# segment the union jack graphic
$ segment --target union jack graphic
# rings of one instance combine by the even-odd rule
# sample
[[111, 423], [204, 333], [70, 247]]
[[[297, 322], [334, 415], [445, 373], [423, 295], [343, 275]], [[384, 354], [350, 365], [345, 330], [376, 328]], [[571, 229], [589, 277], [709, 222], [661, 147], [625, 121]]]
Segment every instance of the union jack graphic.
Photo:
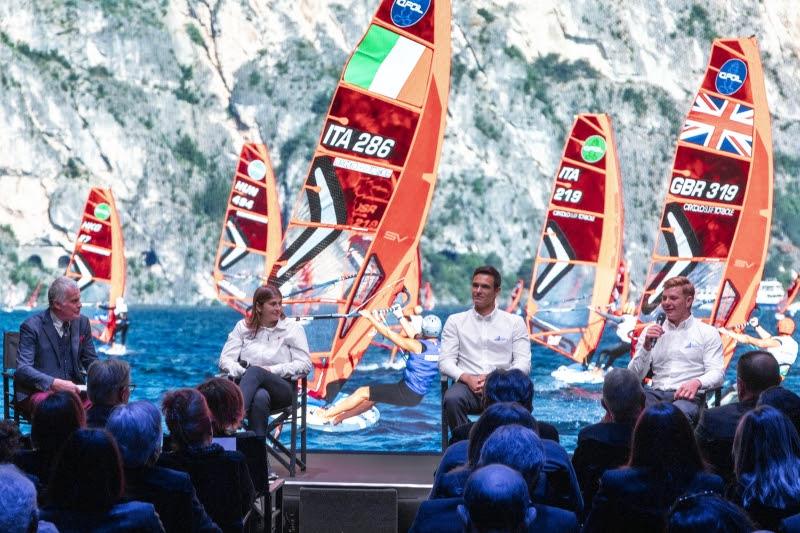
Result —
[[754, 113], [752, 108], [741, 104], [735, 104], [723, 98], [701, 93], [696, 98], [688, 117], [681, 130], [680, 137], [682, 141], [716, 149], [741, 156], [751, 157], [752, 153], [753, 136], [753, 121]]

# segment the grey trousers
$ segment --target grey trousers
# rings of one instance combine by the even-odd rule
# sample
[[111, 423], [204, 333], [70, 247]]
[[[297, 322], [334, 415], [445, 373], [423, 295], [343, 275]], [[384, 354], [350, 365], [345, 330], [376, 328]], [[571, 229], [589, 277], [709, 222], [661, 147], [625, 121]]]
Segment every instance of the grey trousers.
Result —
[[448, 388], [443, 398], [443, 407], [447, 424], [451, 432], [458, 426], [465, 424], [469, 421], [467, 414], [473, 414], [481, 412], [481, 397], [473, 393], [468, 386], [460, 382], [456, 382]]
[[700, 409], [705, 405], [705, 393], [698, 391], [694, 400], [674, 399], [674, 395], [675, 391], [668, 391], [646, 388], [645, 393], [646, 399], [645, 408], [657, 403], [664, 402], [670, 402], [685, 414], [694, 428], [699, 420]]

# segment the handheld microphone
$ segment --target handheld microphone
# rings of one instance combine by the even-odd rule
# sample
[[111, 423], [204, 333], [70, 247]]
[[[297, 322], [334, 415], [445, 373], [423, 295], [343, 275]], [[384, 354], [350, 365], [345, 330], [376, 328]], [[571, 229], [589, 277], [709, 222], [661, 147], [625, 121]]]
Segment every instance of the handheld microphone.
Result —
[[[656, 338], [648, 338], [645, 342], [645, 349], [650, 350], [654, 347], [658, 339]], [[663, 325], [666, 319], [666, 316], [664, 312], [660, 312], [656, 317], [655, 321], [659, 326]]]

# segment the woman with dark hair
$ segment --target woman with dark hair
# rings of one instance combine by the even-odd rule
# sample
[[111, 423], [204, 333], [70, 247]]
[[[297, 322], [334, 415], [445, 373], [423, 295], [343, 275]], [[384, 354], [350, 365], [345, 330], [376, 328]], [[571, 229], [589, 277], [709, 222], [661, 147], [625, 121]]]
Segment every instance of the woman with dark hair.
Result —
[[215, 437], [229, 436], [235, 434], [240, 427], [244, 416], [243, 396], [239, 387], [229, 379], [216, 377], [207, 380], [196, 388], [205, 398], [211, 415], [213, 435]]
[[529, 411], [515, 402], [501, 402], [488, 407], [473, 426], [468, 441], [460, 441], [447, 448], [437, 469], [429, 499], [445, 498], [462, 496], [464, 487], [469, 476], [478, 465], [481, 449], [484, 443], [497, 428], [507, 425], [516, 424], [536, 431], [536, 421]]
[[282, 295], [275, 285], [260, 286], [254, 293], [251, 313], [248, 317], [239, 321], [229, 335], [220, 355], [219, 368], [233, 378], [240, 379], [239, 383], [248, 420], [248, 427], [260, 436], [266, 436], [267, 418], [271, 410], [290, 405], [294, 391], [288, 377], [308, 374], [312, 368], [307, 340], [304, 329], [298, 322], [287, 320], [282, 308]]
[[80, 399], [75, 393], [67, 391], [59, 391], [51, 394], [37, 404], [34, 410], [31, 423], [31, 436], [33, 447], [33, 451], [22, 451], [14, 460], [15, 464], [22, 470], [38, 479], [37, 487], [40, 501], [43, 501], [44, 491], [50, 476], [52, 466], [59, 451], [71, 434], [76, 430], [86, 426], [86, 415]]
[[217, 444], [212, 443], [212, 425], [211, 416], [205, 399], [199, 391], [187, 388], [168, 392], [162, 400], [162, 408], [170, 434], [173, 451], [161, 455], [157, 465], [188, 473], [196, 490], [198, 498], [213, 521], [225, 532], [242, 532], [243, 520], [255, 497], [253, 485], [245, 458], [240, 452], [227, 451]]
[[745, 414], [740, 421], [734, 439], [733, 449], [735, 472], [737, 483], [728, 493], [729, 499], [740, 504], [763, 529], [777, 530], [782, 519], [800, 512], [800, 438], [793, 424], [783, 413], [770, 406], [759, 406]]
[[732, 503], [713, 493], [701, 492], [680, 497], [671, 508], [665, 533], [750, 533], [757, 529], [744, 510]]
[[119, 451], [114, 440], [104, 429], [78, 429], [67, 439], [55, 463], [48, 488], [48, 504], [42, 511], [42, 518], [55, 524], [62, 533], [91, 531], [96, 532], [164, 532], [163, 528], [152, 504], [137, 501], [121, 502], [124, 487], [122, 464]]
[[583, 531], [618, 531], [641, 532], [659, 531], [663, 529], [668, 509], [678, 497], [687, 492], [715, 491], [720, 494], [724, 487], [721, 477], [706, 472], [688, 418], [676, 407], [669, 402], [654, 404], [642, 413], [634, 428], [630, 458], [626, 467], [607, 471], [602, 476], [599, 489], [593, 500], [593, 505]]

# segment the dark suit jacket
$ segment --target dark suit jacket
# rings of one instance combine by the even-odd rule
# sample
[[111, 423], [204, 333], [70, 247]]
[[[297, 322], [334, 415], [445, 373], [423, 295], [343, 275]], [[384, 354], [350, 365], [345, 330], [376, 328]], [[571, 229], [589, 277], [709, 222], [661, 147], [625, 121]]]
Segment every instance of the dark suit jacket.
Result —
[[703, 472], [699, 472], [681, 488], [677, 496], [664, 494], [662, 481], [656, 479], [645, 469], [625, 467], [607, 471], [602, 477], [599, 490], [594, 498], [592, 509], [583, 528], [583, 532], [641, 532], [646, 533], [663, 530], [667, 513], [676, 498], [683, 494], [707, 491], [713, 491], [723, 495], [723, 481], [719, 476]]
[[190, 478], [187, 473], [156, 466], [155, 467], [125, 468], [125, 497], [130, 500], [136, 500], [153, 504], [167, 533], [185, 531], [208, 533], [220, 532], [219, 527], [211, 521], [204, 508], [198, 499]]
[[800, 533], [800, 514], [797, 514], [784, 519], [783, 519], [780, 526], [779, 531], [783, 533]]
[[83, 533], [87, 532], [100, 533], [134, 532], [139, 533], [159, 533], [164, 531], [152, 504], [134, 501], [115, 505], [107, 513], [90, 513], [65, 510], [53, 507], [45, 507], [41, 513], [41, 518], [54, 524], [61, 533]]
[[[560, 436], [555, 426], [545, 422], [537, 421], [537, 432], [540, 438], [554, 441], [558, 443], [560, 442]], [[448, 442], [448, 446], [460, 441], [469, 439], [469, 434], [475, 422], [470, 421], [457, 427], [452, 431], [451, 436]]]
[[737, 425], [744, 414], [755, 407], [756, 399], [751, 401], [734, 403], [723, 406], [703, 410], [695, 432], [696, 437], [701, 453], [716, 474], [720, 475], [726, 481], [732, 481], [734, 476], [733, 469], [732, 448]]
[[[576, 475], [566, 451], [558, 443], [542, 438], [545, 455], [545, 461], [535, 494], [531, 495], [531, 500], [571, 511], [580, 515], [583, 511], [584, 505]], [[453, 471], [458, 467], [466, 464], [468, 457], [468, 441], [460, 441], [448, 447], [445, 451], [435, 474], [433, 486], [428, 499], [447, 498], [463, 495], [463, 488], [469, 473]]]
[[599, 486], [600, 479], [604, 472], [608, 470], [618, 468], [626, 463], [629, 455], [633, 424], [626, 424], [611, 422], [602, 422], [585, 427], [579, 432], [577, 445], [572, 458], [572, 463], [583, 495], [586, 510], [591, 509], [592, 500]]
[[243, 528], [243, 519], [254, 500], [255, 494], [245, 457], [239, 452], [226, 451], [219, 445], [213, 444], [207, 447], [163, 454], [158, 461], [158, 465], [188, 473], [196, 490], [198, 498], [213, 521], [225, 532], [241, 532]]
[[[457, 512], [457, 506], [464, 503], [463, 498], [446, 498], [448, 499], [430, 500], [422, 502], [409, 532], [414, 533], [461, 533], [463, 529], [463, 524]], [[533, 504], [536, 511], [536, 519], [529, 525], [528, 532], [578, 533], [578, 526], [575, 514], [561, 509], [539, 504]]]
[[93, 361], [97, 359], [89, 319], [83, 315], [70, 322], [70, 356], [72, 360], [66, 367], [59, 356], [59, 336], [52, 321], [49, 308], [30, 317], [20, 326], [20, 339], [15, 378], [17, 401], [24, 400], [30, 393], [49, 390], [55, 377], [81, 384], [85, 383], [83, 375]]

